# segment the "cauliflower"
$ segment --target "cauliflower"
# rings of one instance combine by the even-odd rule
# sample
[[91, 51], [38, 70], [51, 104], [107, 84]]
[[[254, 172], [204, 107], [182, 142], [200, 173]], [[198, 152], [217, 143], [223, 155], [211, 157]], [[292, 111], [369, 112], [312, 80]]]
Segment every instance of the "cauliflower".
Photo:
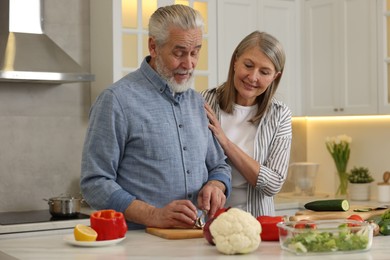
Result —
[[261, 241], [260, 235], [261, 231], [261, 226], [258, 220], [249, 213], [237, 208], [232, 208], [217, 217], [210, 225], [210, 231], [218, 251], [222, 253], [231, 255], [234, 254], [243, 254], [251, 252], [257, 249]]

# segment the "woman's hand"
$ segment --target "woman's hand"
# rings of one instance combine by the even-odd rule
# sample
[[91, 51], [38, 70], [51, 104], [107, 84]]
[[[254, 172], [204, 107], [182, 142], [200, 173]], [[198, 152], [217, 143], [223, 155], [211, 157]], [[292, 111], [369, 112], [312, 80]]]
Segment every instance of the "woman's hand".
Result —
[[205, 108], [209, 121], [210, 121], [209, 128], [212, 132], [220, 144], [223, 149], [225, 154], [233, 165], [248, 182], [250, 184], [256, 188], [257, 183], [258, 175], [260, 171], [260, 165], [258, 162], [248, 155], [235, 144], [228, 139], [223, 130], [215, 114], [210, 105], [206, 103]]
[[216, 138], [221, 145], [224, 150], [226, 149], [229, 142], [229, 140], [222, 129], [221, 125], [214, 112], [210, 105], [207, 103], [205, 103], [205, 108], [210, 124], [209, 123], [209, 128], [213, 133]]

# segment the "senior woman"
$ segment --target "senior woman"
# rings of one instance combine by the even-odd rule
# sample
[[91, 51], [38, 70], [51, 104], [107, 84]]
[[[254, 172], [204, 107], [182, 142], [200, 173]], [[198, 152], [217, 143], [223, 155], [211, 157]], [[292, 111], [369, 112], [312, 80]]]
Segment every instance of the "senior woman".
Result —
[[285, 104], [274, 98], [282, 75], [285, 63], [285, 54], [282, 46], [276, 38], [264, 32], [254, 31], [245, 37], [238, 45], [232, 55], [227, 80], [217, 88], [209, 89], [201, 92], [207, 102], [205, 106], [210, 123], [209, 127], [217, 138], [228, 158], [228, 162], [232, 167], [232, 190], [230, 198], [226, 201], [226, 206], [242, 208], [255, 216], [264, 215], [275, 215], [274, 203], [273, 198], [280, 190], [286, 179], [287, 175], [292, 137], [291, 120], [291, 111]]

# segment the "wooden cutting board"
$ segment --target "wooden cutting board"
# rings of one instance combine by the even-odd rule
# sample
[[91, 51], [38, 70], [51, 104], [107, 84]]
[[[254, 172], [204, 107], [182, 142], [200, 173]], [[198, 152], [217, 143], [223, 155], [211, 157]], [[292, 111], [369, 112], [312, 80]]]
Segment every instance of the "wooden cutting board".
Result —
[[146, 227], [146, 232], [153, 235], [167, 239], [184, 239], [199, 238], [203, 238], [203, 230], [201, 229], [164, 229], [160, 228]]
[[290, 216], [289, 219], [291, 221], [297, 221], [306, 219], [307, 220], [322, 220], [339, 219], [348, 218], [350, 215], [355, 214], [359, 215], [365, 220], [371, 217], [379, 215], [382, 215], [387, 209], [374, 210], [365, 212], [355, 212], [354, 209], [371, 208], [375, 208], [372, 206], [365, 206], [359, 205], [353, 206], [351, 205], [349, 210], [347, 211], [321, 211], [303, 210], [296, 212], [295, 216]]

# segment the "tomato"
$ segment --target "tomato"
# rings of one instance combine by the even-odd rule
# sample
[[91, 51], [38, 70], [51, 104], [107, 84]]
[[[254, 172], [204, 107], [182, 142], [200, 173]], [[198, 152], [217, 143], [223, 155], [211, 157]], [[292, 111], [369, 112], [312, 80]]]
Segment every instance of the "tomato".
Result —
[[260, 235], [262, 240], [267, 241], [278, 241], [279, 239], [279, 231], [277, 225], [277, 223], [285, 221], [285, 217], [283, 216], [258, 216], [256, 219], [260, 222], [262, 229], [262, 231]]
[[90, 219], [91, 226], [98, 234], [97, 241], [107, 240], [111, 240], [120, 238], [124, 237], [127, 231], [127, 226], [126, 221], [122, 212], [117, 212], [114, 210], [100, 210], [102, 211], [97, 211], [91, 214]]
[[[360, 222], [364, 222], [364, 220], [360, 215], [354, 214], [352, 215], [351, 215], [346, 219], [348, 220], [352, 220]], [[361, 226], [358, 224], [352, 223], [348, 223], [349, 228], [350, 227], [355, 226]]]
[[355, 220], [360, 222], [364, 222], [364, 220], [360, 215], [354, 214], [352, 215], [350, 215], [347, 219], [351, 220]]
[[299, 229], [316, 229], [316, 224], [311, 222], [308, 220], [302, 220], [298, 221], [295, 225], [294, 228]]

